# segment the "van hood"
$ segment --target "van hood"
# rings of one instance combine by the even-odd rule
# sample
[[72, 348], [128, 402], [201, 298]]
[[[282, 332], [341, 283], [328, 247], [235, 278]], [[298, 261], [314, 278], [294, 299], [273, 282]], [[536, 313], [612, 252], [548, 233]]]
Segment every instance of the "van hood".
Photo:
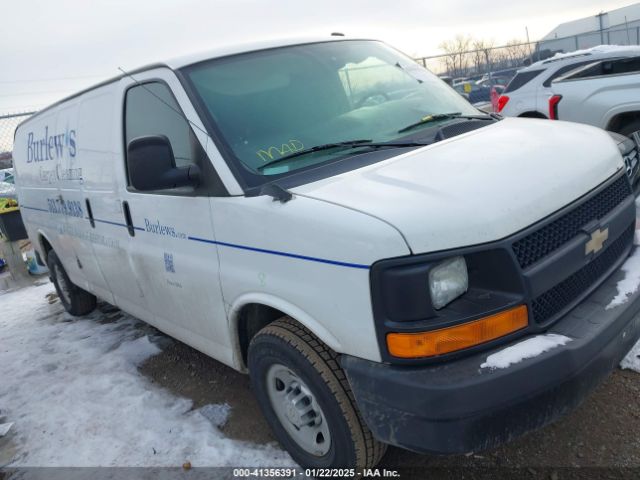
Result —
[[615, 143], [605, 131], [585, 125], [558, 121], [515, 119], [506, 119], [483, 128], [362, 168], [292, 189], [293, 193], [357, 210], [391, 224], [401, 233], [412, 253], [423, 253], [479, 244], [505, 238], [537, 222], [582, 196], [623, 168], [622, 158]]

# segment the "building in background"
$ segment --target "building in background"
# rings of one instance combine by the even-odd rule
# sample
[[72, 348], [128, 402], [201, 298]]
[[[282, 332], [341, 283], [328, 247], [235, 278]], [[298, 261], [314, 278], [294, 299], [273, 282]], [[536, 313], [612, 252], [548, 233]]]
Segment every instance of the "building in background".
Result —
[[631, 5], [595, 15], [560, 24], [540, 40], [538, 46], [538, 50], [561, 51], [566, 52], [605, 44], [614, 45], [640, 45], [640, 2]]

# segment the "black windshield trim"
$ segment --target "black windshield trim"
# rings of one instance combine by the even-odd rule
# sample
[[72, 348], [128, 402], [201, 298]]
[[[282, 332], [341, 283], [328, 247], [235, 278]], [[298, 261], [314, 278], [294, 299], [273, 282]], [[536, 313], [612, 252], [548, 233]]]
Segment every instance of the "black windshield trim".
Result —
[[[384, 159], [393, 157], [404, 152], [403, 148], [361, 153], [361, 154], [346, 153], [335, 158], [289, 172], [273, 175], [263, 175], [255, 172], [238, 158], [222, 133], [192, 81], [189, 75], [192, 71], [206, 63], [217, 62], [223, 62], [245, 56], [259, 55], [267, 52], [287, 49], [298, 45], [284, 45], [206, 59], [180, 68], [174, 71], [196, 111], [209, 135], [240, 187], [247, 196], [253, 195], [266, 184], [275, 182], [282, 186], [291, 184], [289, 188], [336, 175], [380, 160], [365, 161], [362, 165], [351, 161], [343, 162], [345, 157], [354, 158], [364, 155], [369, 159], [379, 158]], [[365, 42], [382, 45], [393, 50], [406, 57], [403, 53], [381, 41], [358, 38], [353, 39], [317, 41], [301, 43], [300, 45], [313, 45], [346, 42]], [[382, 153], [381, 158], [373, 153]], [[335, 167], [340, 164], [340, 168]]]
[[[345, 173], [395, 157], [414, 149], [421, 148], [416, 146], [408, 146], [389, 149], [379, 149], [371, 151], [354, 153], [345, 153], [344, 155], [313, 165], [295, 170], [288, 175], [280, 178], [276, 176], [265, 176], [266, 183], [277, 183], [277, 185], [285, 189], [289, 189], [304, 185]], [[261, 195], [262, 185], [245, 189], [246, 196], [256, 196]]]
[[[222, 62], [244, 56], [258, 55], [266, 52], [287, 49], [293, 45], [285, 45], [258, 50], [233, 54], [204, 60], [174, 70], [176, 74], [215, 145], [240, 186], [245, 193], [253, 191], [267, 183], [276, 181], [280, 184], [286, 177], [297, 176], [298, 170], [277, 175], [263, 175], [255, 173], [237, 157], [223, 135], [197, 91], [189, 76], [190, 72], [206, 63], [215, 62]], [[326, 44], [344, 42], [367, 42], [385, 45], [382, 41], [363, 39], [345, 39], [338, 41], [334, 40], [318, 41], [303, 43], [307, 45]], [[334, 163], [330, 161], [299, 169], [300, 173], [316, 167], [323, 170], [325, 179], [336, 174], [329, 166]]]

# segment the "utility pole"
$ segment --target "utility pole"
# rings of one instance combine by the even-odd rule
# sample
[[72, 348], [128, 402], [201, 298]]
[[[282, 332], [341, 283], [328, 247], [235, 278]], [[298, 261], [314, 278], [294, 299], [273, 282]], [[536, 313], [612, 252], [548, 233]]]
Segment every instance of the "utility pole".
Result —
[[599, 24], [600, 36], [601, 40], [600, 44], [603, 45], [604, 43], [604, 24], [603, 19], [606, 14], [607, 16], [607, 12], [601, 12], [595, 16], [598, 18]]
[[631, 45], [630, 37], [629, 28], [627, 17], [625, 14], [625, 26], [627, 37], [627, 45]]
[[529, 35], [528, 26], [525, 26], [526, 35], [526, 39], [530, 53], [530, 56], [533, 64], [533, 54], [530, 41]]

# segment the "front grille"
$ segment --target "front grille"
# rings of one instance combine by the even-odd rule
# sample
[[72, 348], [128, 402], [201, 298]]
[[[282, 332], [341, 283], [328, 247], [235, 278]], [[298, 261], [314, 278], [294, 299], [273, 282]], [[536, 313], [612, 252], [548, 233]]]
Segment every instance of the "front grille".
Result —
[[632, 192], [626, 176], [620, 176], [617, 180], [600, 192], [576, 207], [569, 212], [545, 226], [517, 241], [513, 245], [513, 250], [521, 267], [526, 268], [552, 252], [577, 235], [583, 227], [594, 220], [598, 220], [605, 216], [623, 201]]
[[635, 229], [635, 224], [631, 224], [626, 230], [597, 257], [591, 262], [563, 281], [534, 299], [532, 303], [532, 311], [534, 322], [543, 323], [551, 319], [595, 285], [617, 261], [633, 241]]

